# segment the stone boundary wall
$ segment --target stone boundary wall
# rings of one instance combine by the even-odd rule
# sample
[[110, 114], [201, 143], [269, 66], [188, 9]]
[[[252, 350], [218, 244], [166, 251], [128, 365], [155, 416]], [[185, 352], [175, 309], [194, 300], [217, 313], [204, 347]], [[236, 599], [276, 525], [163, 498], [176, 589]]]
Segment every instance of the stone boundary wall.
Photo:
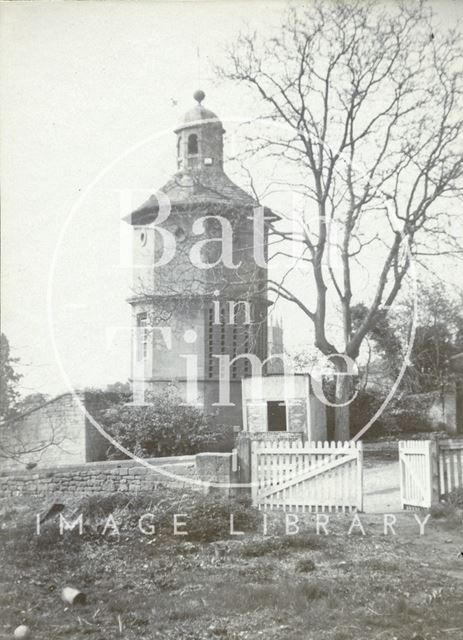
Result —
[[[148, 467], [132, 460], [120, 460], [90, 463], [79, 465], [52, 467], [0, 473], [0, 498], [7, 498], [25, 496], [78, 496], [117, 492], [134, 493], [141, 491], [152, 491], [164, 487], [188, 488], [206, 493], [212, 490], [219, 490], [228, 494], [230, 490], [225, 484], [233, 481], [232, 461], [233, 453], [203, 453], [197, 455], [150, 459], [145, 460], [153, 466]], [[219, 482], [224, 487], [215, 488], [209, 484]]]

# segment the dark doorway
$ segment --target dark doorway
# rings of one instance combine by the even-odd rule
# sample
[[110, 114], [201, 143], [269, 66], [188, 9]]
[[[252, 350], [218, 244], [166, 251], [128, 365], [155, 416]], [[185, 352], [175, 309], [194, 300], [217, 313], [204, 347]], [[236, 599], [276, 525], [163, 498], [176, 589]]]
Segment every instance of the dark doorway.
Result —
[[267, 415], [268, 431], [287, 431], [286, 414], [286, 407], [284, 402], [280, 401], [267, 401]]
[[335, 441], [335, 407], [327, 405], [325, 406], [326, 416], [327, 438], [329, 442]]

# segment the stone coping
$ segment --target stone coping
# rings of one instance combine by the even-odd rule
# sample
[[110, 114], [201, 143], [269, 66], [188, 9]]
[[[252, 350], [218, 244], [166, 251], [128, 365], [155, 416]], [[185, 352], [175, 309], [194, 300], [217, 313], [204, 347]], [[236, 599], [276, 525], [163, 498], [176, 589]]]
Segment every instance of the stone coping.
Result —
[[[145, 467], [142, 463], [132, 459], [127, 460], [114, 460], [90, 462], [71, 465], [58, 465], [43, 467], [35, 467], [29, 470], [25, 468], [6, 471], [0, 471], [0, 477], [7, 477], [24, 476], [26, 473], [32, 477], [37, 477], [43, 474], [50, 473], [69, 473], [83, 471], [100, 471], [120, 468]], [[152, 466], [185, 465], [194, 464], [197, 453], [193, 455], [175, 456], [143, 459]]]

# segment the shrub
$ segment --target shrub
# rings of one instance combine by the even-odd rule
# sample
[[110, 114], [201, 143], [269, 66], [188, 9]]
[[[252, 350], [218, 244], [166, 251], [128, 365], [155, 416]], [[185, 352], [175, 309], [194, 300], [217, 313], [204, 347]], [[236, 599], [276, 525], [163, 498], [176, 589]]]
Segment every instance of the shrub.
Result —
[[204, 495], [200, 493], [163, 489], [162, 493], [154, 494], [147, 492], [141, 492], [136, 494], [115, 494], [90, 497], [82, 501], [79, 506], [80, 510], [85, 512], [87, 521], [95, 524], [100, 531], [105, 518], [112, 512], [117, 521], [120, 515], [129, 530], [138, 531], [138, 520], [141, 513], [153, 513], [156, 536], [171, 538], [173, 531], [173, 515], [180, 514], [178, 521], [186, 524], [179, 530], [188, 532], [186, 536], [179, 536], [176, 540], [179, 552], [183, 554], [196, 553], [197, 548], [191, 541], [211, 542], [228, 538], [230, 534], [230, 514], [234, 515], [234, 529], [250, 532], [257, 528], [258, 514], [247, 499], [231, 499], [218, 493]]
[[312, 559], [308, 558], [304, 558], [297, 562], [295, 569], [297, 573], [306, 573], [314, 571], [316, 568], [316, 566]]
[[[433, 431], [439, 425], [434, 425], [430, 417], [430, 410], [436, 398], [435, 393], [405, 395], [399, 394], [392, 399], [367, 433], [365, 438], [373, 438], [383, 435], [398, 435], [402, 433], [416, 433]], [[380, 407], [386, 397], [381, 393], [370, 390], [361, 390], [350, 406], [351, 428], [351, 436], [355, 435], [366, 423]]]
[[248, 500], [242, 499], [231, 500], [218, 494], [211, 494], [207, 496], [197, 494], [186, 506], [182, 506], [182, 511], [186, 516], [186, 528], [188, 535], [184, 539], [209, 542], [229, 537], [230, 533], [230, 515], [233, 514], [234, 531], [240, 531], [249, 532], [255, 529], [258, 516], [257, 511], [253, 509]]
[[[376, 390], [364, 389], [357, 389], [357, 393], [354, 399], [349, 405], [350, 415], [350, 433], [351, 437], [355, 436], [368, 422], [380, 407], [385, 398], [384, 394]], [[369, 439], [396, 432], [396, 419], [389, 412], [385, 411], [381, 415], [368, 430], [363, 438]], [[328, 440], [334, 439], [335, 425], [335, 410], [333, 406], [326, 406]], [[335, 396], [335, 386], [334, 381], [329, 379], [324, 381], [324, 392], [328, 400], [333, 403], [336, 403]]]
[[450, 505], [459, 509], [463, 509], [463, 487], [459, 487], [461, 488], [456, 488], [451, 491], [446, 497], [446, 502]]
[[396, 397], [387, 408], [386, 415], [390, 417], [395, 423], [395, 430], [400, 433], [407, 433], [432, 431], [434, 427], [430, 418], [430, 409], [436, 398], [434, 393], [413, 394]]
[[[212, 603], [216, 612], [222, 610], [226, 616], [231, 610], [234, 614], [266, 610], [272, 612], [272, 618], [277, 620], [282, 613], [284, 617], [307, 611], [309, 606], [317, 601], [322, 601], [322, 608], [326, 606], [323, 600], [327, 601], [332, 593], [331, 585], [327, 587], [319, 583], [311, 582], [304, 578], [299, 577], [294, 579], [280, 579], [274, 583], [252, 583], [246, 584], [237, 589], [235, 585], [224, 584], [217, 587], [212, 595]], [[296, 638], [293, 634], [278, 636]]]
[[247, 584], [267, 584], [272, 582], [275, 578], [275, 564], [273, 560], [263, 559], [251, 564], [248, 564], [238, 570], [238, 575], [245, 577]]
[[[351, 426], [350, 431], [351, 436], [355, 436], [358, 431], [364, 427], [380, 407], [384, 399], [382, 394], [368, 390], [359, 390], [355, 398], [350, 406], [350, 422]], [[384, 413], [372, 426], [365, 434], [365, 438], [375, 438], [390, 432], [391, 428], [391, 422]]]
[[[176, 393], [167, 392], [162, 395], [146, 394], [146, 405], [138, 406], [118, 403], [102, 411], [100, 415], [101, 422], [114, 439], [128, 450], [141, 457], [156, 457], [192, 454], [208, 450], [229, 450], [232, 440], [231, 429], [224, 426], [215, 424], [213, 417], [205, 415], [199, 408], [182, 405], [182, 400]], [[114, 458], [125, 457], [116, 447], [110, 447], [109, 457]]]
[[93, 519], [105, 518], [118, 510], [126, 507], [130, 501], [130, 499], [125, 493], [106, 493], [102, 494], [90, 495], [83, 498], [80, 502], [80, 511]]
[[239, 549], [240, 556], [249, 557], [258, 557], [271, 554], [280, 557], [294, 550], [294, 551], [318, 549], [323, 546], [324, 542], [319, 536], [313, 535], [308, 535], [298, 534], [296, 535], [289, 535], [270, 537], [265, 538], [246, 542]]
[[[40, 536], [34, 536], [34, 544], [41, 548], [52, 548], [57, 545], [64, 547], [75, 545], [76, 541], [94, 542], [100, 544], [116, 541], [117, 537], [108, 534], [101, 536], [109, 515], [113, 516], [122, 537], [141, 541], [145, 546], [147, 538], [141, 535], [138, 527], [140, 516], [146, 513], [152, 513], [156, 537], [165, 542], [175, 542], [176, 552], [185, 555], [197, 553], [199, 547], [192, 541], [211, 542], [230, 538], [230, 514], [234, 515], [234, 529], [250, 533], [256, 530], [259, 522], [258, 512], [244, 499], [233, 499], [217, 494], [204, 495], [196, 492], [164, 489], [161, 493], [141, 492], [133, 494], [118, 493], [102, 494], [84, 497], [74, 504], [72, 513], [83, 513], [83, 534], [79, 536], [78, 527], [60, 536], [57, 515], [42, 525]], [[181, 514], [177, 520], [186, 524], [179, 530], [188, 532], [185, 536], [173, 537], [173, 514]], [[6, 529], [0, 536], [4, 540], [9, 539], [16, 544], [16, 529]], [[65, 517], [69, 520], [76, 518], [65, 513]], [[156, 551], [158, 544], [151, 548]]]
[[432, 518], [437, 519], [442, 519], [447, 517], [453, 515], [454, 511], [453, 507], [447, 504], [443, 503], [437, 503], [432, 505], [429, 511]]
[[326, 597], [328, 594], [326, 589], [318, 584], [305, 581], [300, 584], [299, 589], [301, 600], [314, 600]]
[[444, 520], [445, 527], [450, 529], [461, 528], [463, 521], [463, 488], [456, 488], [446, 495], [444, 501], [432, 505], [429, 511], [432, 518]]

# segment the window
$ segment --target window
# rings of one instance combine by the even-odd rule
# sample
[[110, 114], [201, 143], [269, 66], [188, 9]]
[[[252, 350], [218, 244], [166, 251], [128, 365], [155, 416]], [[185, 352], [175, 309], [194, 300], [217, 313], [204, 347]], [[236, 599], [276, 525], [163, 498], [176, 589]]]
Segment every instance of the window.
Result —
[[147, 312], [143, 312], [138, 314], [136, 319], [137, 323], [137, 333], [136, 337], [137, 345], [137, 360], [139, 361], [147, 357], [148, 343], [147, 336], [148, 332], [147, 329], [148, 321], [148, 317]]
[[198, 153], [198, 138], [196, 134], [190, 134], [188, 138], [188, 154], [191, 155], [197, 155]]
[[286, 404], [282, 401], [267, 401], [267, 419], [268, 431], [287, 431], [286, 414]]

